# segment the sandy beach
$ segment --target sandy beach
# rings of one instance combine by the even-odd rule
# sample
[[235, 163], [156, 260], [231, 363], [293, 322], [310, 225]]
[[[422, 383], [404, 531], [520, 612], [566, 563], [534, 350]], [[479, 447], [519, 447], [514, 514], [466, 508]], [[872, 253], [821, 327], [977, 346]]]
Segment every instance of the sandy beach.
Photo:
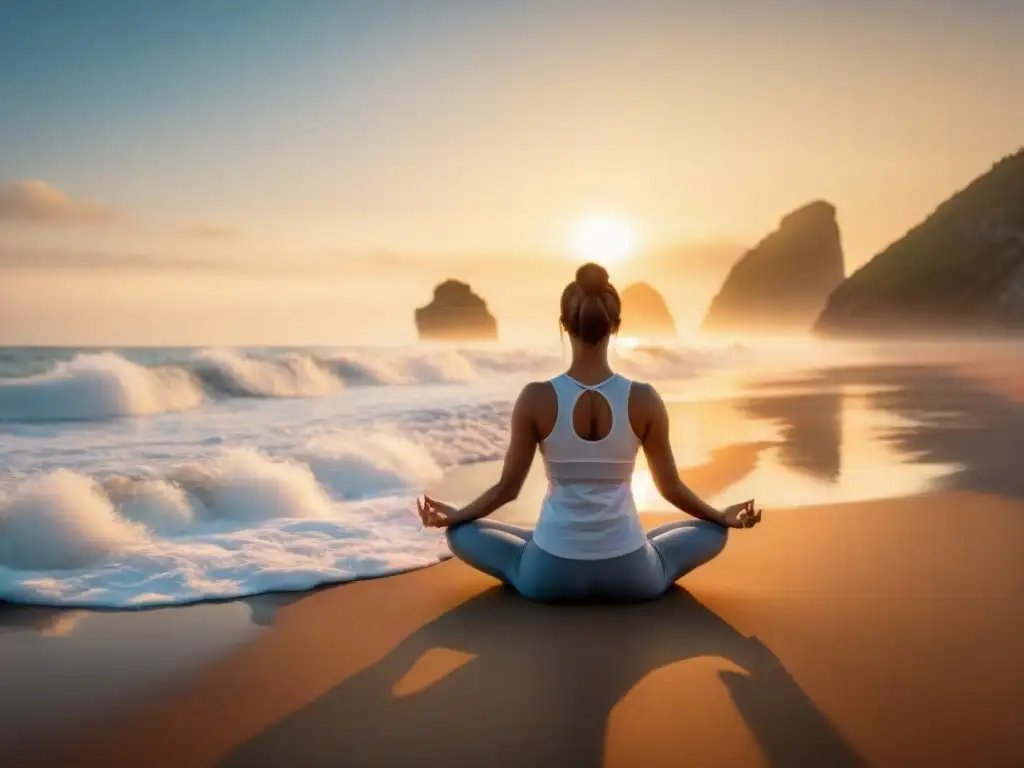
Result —
[[[764, 441], [755, 428], [708, 450], [706, 461], [683, 470], [685, 480], [707, 498], [726, 497], [759, 478], [765, 486], [766, 522], [753, 532], [734, 532], [723, 556], [687, 577], [664, 599], [639, 606], [557, 608], [528, 603], [455, 560], [403, 575], [281, 597], [265, 628], [244, 643], [212, 653], [205, 664], [120, 706], [24, 741], [10, 765], [199, 766], [335, 765], [340, 766], [766, 766], [1017, 766], [1024, 763], [1024, 667], [1018, 657], [1024, 577], [1018, 558], [1024, 537], [1024, 493], [1018, 472], [1024, 417], [1008, 370], [992, 367], [975, 377], [919, 366], [833, 370], [786, 383], [772, 382], [731, 401], [736, 423], [757, 424], [760, 412], [779, 425], [779, 439]], [[905, 464], [888, 466], [889, 474], [912, 476], [919, 465], [957, 468], [912, 494], [890, 494], [863, 469], [891, 459], [852, 444], [866, 411], [889, 414], [883, 440]], [[495, 473], [494, 465], [481, 465], [441, 485], [471, 495]], [[523, 520], [539, 492], [537, 471], [508, 517]], [[772, 506], [798, 474], [804, 483], [799, 504]], [[836, 404], [852, 392], [860, 405], [846, 417]], [[721, 404], [703, 418], [728, 431]], [[685, 414], [693, 405], [674, 405], [674, 423], [694, 425]]]

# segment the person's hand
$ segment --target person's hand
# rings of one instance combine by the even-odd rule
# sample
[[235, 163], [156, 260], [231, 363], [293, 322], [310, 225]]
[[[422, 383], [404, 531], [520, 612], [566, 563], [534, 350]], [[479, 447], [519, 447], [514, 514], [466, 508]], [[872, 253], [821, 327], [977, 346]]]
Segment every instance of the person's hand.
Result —
[[449, 526], [457, 522], [457, 508], [424, 495], [423, 500], [417, 499], [417, 509], [424, 526], [437, 528]]
[[732, 505], [722, 510], [723, 523], [730, 528], [750, 528], [755, 526], [761, 521], [762, 511], [755, 508], [754, 500], [752, 499], [747, 501]]

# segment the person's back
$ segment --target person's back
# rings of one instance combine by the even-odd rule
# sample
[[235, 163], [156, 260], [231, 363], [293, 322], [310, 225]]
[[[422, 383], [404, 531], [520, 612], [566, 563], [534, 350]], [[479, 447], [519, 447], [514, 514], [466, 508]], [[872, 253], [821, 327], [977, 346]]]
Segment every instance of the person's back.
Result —
[[[761, 519], [751, 500], [719, 511], [699, 499], [680, 481], [669, 442], [668, 416], [663, 402], [651, 385], [633, 383], [610, 370], [607, 353], [609, 336], [618, 330], [622, 305], [602, 266], [586, 264], [562, 293], [560, 323], [572, 343], [573, 361], [567, 372], [549, 381], [525, 386], [513, 408], [510, 441], [499, 482], [461, 510], [427, 497], [417, 505], [424, 525], [447, 528], [448, 547], [462, 561], [513, 586], [526, 597], [551, 602], [590, 600], [639, 600], [653, 598], [667, 590], [678, 577], [716, 556], [725, 546], [728, 528], [751, 527]], [[632, 495], [631, 482], [638, 446], [643, 446], [656, 487], [670, 503], [699, 519], [670, 522], [644, 532]], [[518, 495], [539, 446], [550, 483], [535, 530], [483, 519]]]
[[[630, 380], [615, 374], [595, 386], [583, 384], [565, 373], [550, 381], [556, 397], [557, 409], [554, 426], [540, 446], [548, 481], [548, 488], [533, 537], [538, 546], [556, 556], [573, 559], [598, 559], [618, 557], [642, 547], [647, 539], [637, 513], [631, 487], [631, 480], [640, 443], [633, 431], [629, 418]], [[595, 414], [578, 420], [584, 423], [596, 422], [585, 437], [578, 433], [577, 406], [583, 398], [591, 398], [588, 408], [606, 410], [610, 422], [603, 431]]]

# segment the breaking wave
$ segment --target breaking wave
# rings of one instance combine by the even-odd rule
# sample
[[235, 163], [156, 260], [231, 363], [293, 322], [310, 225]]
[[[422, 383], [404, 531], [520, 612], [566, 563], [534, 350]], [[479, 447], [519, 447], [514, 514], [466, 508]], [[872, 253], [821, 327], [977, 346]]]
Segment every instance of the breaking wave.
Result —
[[413, 511], [412, 496], [442, 473], [425, 449], [400, 437], [379, 435], [359, 443], [340, 438], [311, 444], [306, 460], [276, 459], [250, 449], [230, 449], [207, 460], [173, 467], [163, 475], [92, 477], [65, 469], [30, 477], [13, 486], [0, 501], [0, 600], [43, 604], [106, 607], [138, 607], [242, 596], [270, 591], [306, 590], [317, 585], [382, 575], [427, 565], [448, 556], [440, 534], [422, 529]]
[[113, 353], [87, 353], [78, 355], [69, 361], [59, 363], [48, 373], [17, 379], [0, 379], [0, 420], [38, 421], [51, 420], [94, 420], [186, 410], [200, 406], [205, 398], [202, 388], [188, 371], [173, 367], [145, 367]]
[[[223, 349], [202, 350], [181, 364], [144, 365], [113, 352], [81, 353], [44, 373], [18, 378], [0, 378], [0, 421], [47, 421], [98, 420], [181, 411], [197, 408], [212, 399], [237, 398], [286, 398], [334, 395], [348, 387], [453, 384], [467, 384], [483, 381], [546, 377], [555, 374], [563, 364], [563, 354], [509, 349], [433, 349], [350, 351], [332, 355], [297, 352], [270, 355]], [[652, 380], [687, 377], [703, 370], [731, 352], [719, 350], [658, 347], [641, 347], [618, 352], [616, 364], [626, 375]]]
[[211, 394], [238, 397], [290, 397], [327, 395], [340, 391], [344, 382], [326, 365], [309, 354], [292, 354], [272, 359], [262, 359], [229, 350], [205, 350], [197, 355], [188, 369]]

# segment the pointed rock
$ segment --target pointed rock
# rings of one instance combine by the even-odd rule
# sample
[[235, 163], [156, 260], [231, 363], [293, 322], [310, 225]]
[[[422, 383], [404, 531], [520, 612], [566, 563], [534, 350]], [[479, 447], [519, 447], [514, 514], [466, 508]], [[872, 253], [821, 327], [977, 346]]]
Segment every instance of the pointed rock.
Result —
[[702, 325], [702, 329], [713, 332], [749, 332], [787, 330], [808, 331], [824, 306], [829, 294], [843, 281], [844, 261], [835, 207], [826, 201], [816, 201], [792, 212], [782, 219], [778, 228], [740, 258], [730, 271], [719, 292], [712, 301]]

